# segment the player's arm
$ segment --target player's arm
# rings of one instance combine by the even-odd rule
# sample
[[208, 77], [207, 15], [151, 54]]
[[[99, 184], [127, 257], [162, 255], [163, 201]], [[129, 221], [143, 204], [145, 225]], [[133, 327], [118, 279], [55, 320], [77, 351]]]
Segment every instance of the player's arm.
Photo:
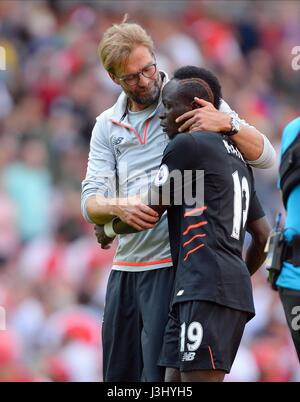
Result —
[[88, 198], [87, 203], [87, 212], [92, 222], [101, 225], [108, 223], [115, 217], [116, 217], [132, 226], [138, 230], [143, 230], [152, 228], [158, 220], [158, 214], [152, 209], [143, 203], [141, 201], [138, 197], [119, 198], [116, 197], [112, 198], [108, 198], [97, 194]]
[[[251, 243], [246, 253], [246, 263], [249, 271], [252, 276], [265, 261], [266, 255], [264, 251], [265, 247], [271, 228], [258, 198], [255, 190], [254, 190], [250, 201], [248, 214], [247, 221], [247, 225], [246, 229], [250, 234], [252, 238]], [[252, 172], [251, 171], [252, 185], [253, 189], [255, 187], [254, 180]]]
[[246, 262], [250, 275], [253, 275], [261, 266], [264, 262], [266, 258], [265, 247], [271, 228], [268, 221], [266, 217], [263, 217], [248, 223], [247, 227], [247, 231], [251, 234], [252, 238], [251, 244], [247, 250], [245, 263]]
[[178, 118], [176, 122], [183, 122], [180, 128], [183, 131], [208, 131], [224, 133], [232, 131], [232, 118], [239, 123], [239, 132], [231, 137], [231, 138], [240, 151], [251, 166], [259, 168], [268, 168], [274, 165], [276, 153], [268, 138], [254, 127], [249, 125], [246, 121], [242, 120], [229, 106], [226, 102], [222, 100], [219, 111], [211, 103], [199, 98], [194, 98], [200, 108], [189, 111]]

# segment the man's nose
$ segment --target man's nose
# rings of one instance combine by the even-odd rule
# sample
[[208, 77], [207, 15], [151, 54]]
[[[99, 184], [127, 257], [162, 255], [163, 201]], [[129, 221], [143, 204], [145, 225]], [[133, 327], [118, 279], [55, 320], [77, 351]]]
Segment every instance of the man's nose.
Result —
[[163, 120], [163, 118], [164, 120], [166, 115], [163, 111], [161, 114], [160, 112], [158, 116], [159, 118], [159, 119]]
[[141, 73], [140, 72], [139, 77], [138, 85], [144, 87], [144, 86], [148, 86], [148, 84], [150, 80], [150, 79], [146, 77]]

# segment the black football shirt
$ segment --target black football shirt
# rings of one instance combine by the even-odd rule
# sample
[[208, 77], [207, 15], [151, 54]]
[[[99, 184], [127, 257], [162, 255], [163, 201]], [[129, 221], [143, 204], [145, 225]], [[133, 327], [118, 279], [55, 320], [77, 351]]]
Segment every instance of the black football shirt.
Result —
[[240, 153], [227, 136], [209, 132], [180, 133], [170, 142], [165, 150], [160, 168], [153, 185], [162, 198], [170, 196], [168, 212], [169, 236], [173, 263], [177, 270], [173, 303], [191, 300], [202, 300], [211, 301], [229, 307], [249, 312], [251, 317], [254, 313], [254, 308], [250, 275], [242, 256], [242, 251], [247, 223], [265, 216], [264, 212], [256, 196], [252, 172]]

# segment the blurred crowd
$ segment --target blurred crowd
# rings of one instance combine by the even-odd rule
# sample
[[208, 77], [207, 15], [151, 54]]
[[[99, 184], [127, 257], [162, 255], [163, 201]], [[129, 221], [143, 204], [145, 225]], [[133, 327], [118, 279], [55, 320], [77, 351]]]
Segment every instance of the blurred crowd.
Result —
[[[114, 103], [120, 90], [109, 78], [97, 59], [97, 47], [102, 34], [112, 23], [121, 21], [127, 11], [131, 20], [140, 23], [154, 37], [158, 66], [171, 75], [175, 68], [187, 64], [205, 67], [214, 71], [222, 83], [224, 99], [244, 118], [267, 135], [278, 152], [282, 129], [287, 122], [300, 115], [300, 72], [292, 69], [292, 48], [300, 45], [300, 3], [295, 1], [257, 1], [201, 0], [153, 1], [124, 0], [120, 1], [32, 0], [0, 0], [0, 45], [5, 51], [5, 69], [0, 69], [0, 306], [5, 308], [7, 331], [0, 331], [0, 381], [101, 381], [101, 325], [106, 283], [114, 250], [104, 251], [97, 244], [92, 225], [85, 223], [80, 212], [81, 182], [85, 175], [91, 131], [97, 115]], [[300, 372], [277, 293], [272, 291], [267, 283], [265, 269], [252, 278], [257, 315], [249, 324], [232, 371], [226, 381], [300, 381]], [[265, 171], [256, 171], [257, 191], [272, 224], [282, 206], [276, 186], [277, 166]]]

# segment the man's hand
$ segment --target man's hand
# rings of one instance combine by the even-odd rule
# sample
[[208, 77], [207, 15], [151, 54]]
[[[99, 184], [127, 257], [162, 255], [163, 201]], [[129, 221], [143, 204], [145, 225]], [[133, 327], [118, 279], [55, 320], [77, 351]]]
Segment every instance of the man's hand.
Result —
[[125, 223], [126, 223], [135, 229], [140, 231], [153, 228], [159, 219], [159, 214], [155, 211], [146, 205], [142, 203], [140, 197], [130, 197], [125, 200], [123, 200], [121, 204], [116, 207], [116, 215]]
[[114, 238], [108, 237], [105, 235], [104, 230], [104, 225], [95, 225], [94, 228], [95, 234], [97, 238], [98, 243], [101, 244], [101, 248], [104, 249], [109, 249], [112, 242], [113, 242]]
[[176, 119], [176, 123], [184, 122], [179, 128], [179, 132], [190, 131], [188, 132], [201, 131], [228, 132], [231, 130], [231, 118], [228, 114], [221, 112], [214, 107], [213, 104], [202, 99], [195, 97], [194, 100], [200, 107], [187, 112], [180, 116]]

